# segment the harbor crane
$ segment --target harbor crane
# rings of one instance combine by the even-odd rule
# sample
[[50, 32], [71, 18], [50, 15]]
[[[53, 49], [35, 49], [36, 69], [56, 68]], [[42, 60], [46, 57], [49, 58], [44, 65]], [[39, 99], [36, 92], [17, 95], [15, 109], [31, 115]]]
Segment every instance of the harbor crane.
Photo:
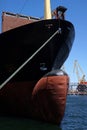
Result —
[[[83, 71], [79, 64], [77, 60], [75, 60], [74, 64], [74, 68], [73, 72], [77, 72], [76, 73], [78, 80], [78, 86], [77, 87], [78, 91], [87, 91], [87, 83], [84, 72]], [[82, 74], [81, 78], [80, 75], [80, 74]]]
[[[78, 83], [83, 82], [85, 82], [86, 81], [84, 72], [83, 71], [79, 64], [77, 60], [75, 60], [74, 63], [74, 67], [73, 72], [77, 72], [76, 73], [78, 79]], [[81, 78], [80, 75], [80, 74], [82, 74]]]

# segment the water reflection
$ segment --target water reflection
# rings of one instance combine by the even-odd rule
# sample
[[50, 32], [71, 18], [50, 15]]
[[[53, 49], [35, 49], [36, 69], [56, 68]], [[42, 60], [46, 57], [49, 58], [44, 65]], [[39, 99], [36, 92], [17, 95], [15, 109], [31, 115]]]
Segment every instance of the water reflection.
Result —
[[0, 130], [17, 130], [15, 129], [20, 130], [63, 130], [56, 125], [51, 124], [47, 123], [45, 123], [38, 121], [28, 119], [24, 118], [19, 118], [5, 117], [0, 117]]

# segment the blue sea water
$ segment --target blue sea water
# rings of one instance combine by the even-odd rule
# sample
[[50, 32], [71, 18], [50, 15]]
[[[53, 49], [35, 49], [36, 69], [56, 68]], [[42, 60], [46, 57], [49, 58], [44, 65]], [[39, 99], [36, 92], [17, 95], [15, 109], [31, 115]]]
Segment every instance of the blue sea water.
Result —
[[17, 118], [7, 117], [1, 116], [0, 119], [0, 130], [87, 130], [87, 96], [83, 95], [85, 96], [77, 95], [71, 95], [67, 96], [66, 108], [64, 117], [63, 119], [60, 127], [56, 125], [50, 124], [45, 123], [31, 120], [30, 119], [22, 118]]
[[67, 96], [66, 108], [65, 113], [61, 126], [62, 130], [87, 130], [87, 95], [71, 95]]

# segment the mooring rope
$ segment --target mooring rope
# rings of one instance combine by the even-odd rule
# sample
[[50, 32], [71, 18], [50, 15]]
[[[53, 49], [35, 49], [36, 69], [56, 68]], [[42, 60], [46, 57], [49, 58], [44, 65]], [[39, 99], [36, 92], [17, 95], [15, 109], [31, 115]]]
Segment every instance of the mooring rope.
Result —
[[34, 57], [46, 44], [58, 33], [60, 32], [57, 30], [44, 44], [35, 52], [32, 54], [33, 55], [29, 57], [17, 70], [11, 75], [0, 85], [0, 89], [4, 87], [17, 73], [27, 64], [30, 60], [34, 58]]

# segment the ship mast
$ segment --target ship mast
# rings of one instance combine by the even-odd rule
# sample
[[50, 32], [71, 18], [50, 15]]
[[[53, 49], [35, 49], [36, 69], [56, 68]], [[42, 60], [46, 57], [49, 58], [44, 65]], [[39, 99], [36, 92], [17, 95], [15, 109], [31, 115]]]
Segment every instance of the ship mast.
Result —
[[51, 13], [51, 5], [50, 0], [44, 0], [44, 19], [51, 19], [52, 18]]

